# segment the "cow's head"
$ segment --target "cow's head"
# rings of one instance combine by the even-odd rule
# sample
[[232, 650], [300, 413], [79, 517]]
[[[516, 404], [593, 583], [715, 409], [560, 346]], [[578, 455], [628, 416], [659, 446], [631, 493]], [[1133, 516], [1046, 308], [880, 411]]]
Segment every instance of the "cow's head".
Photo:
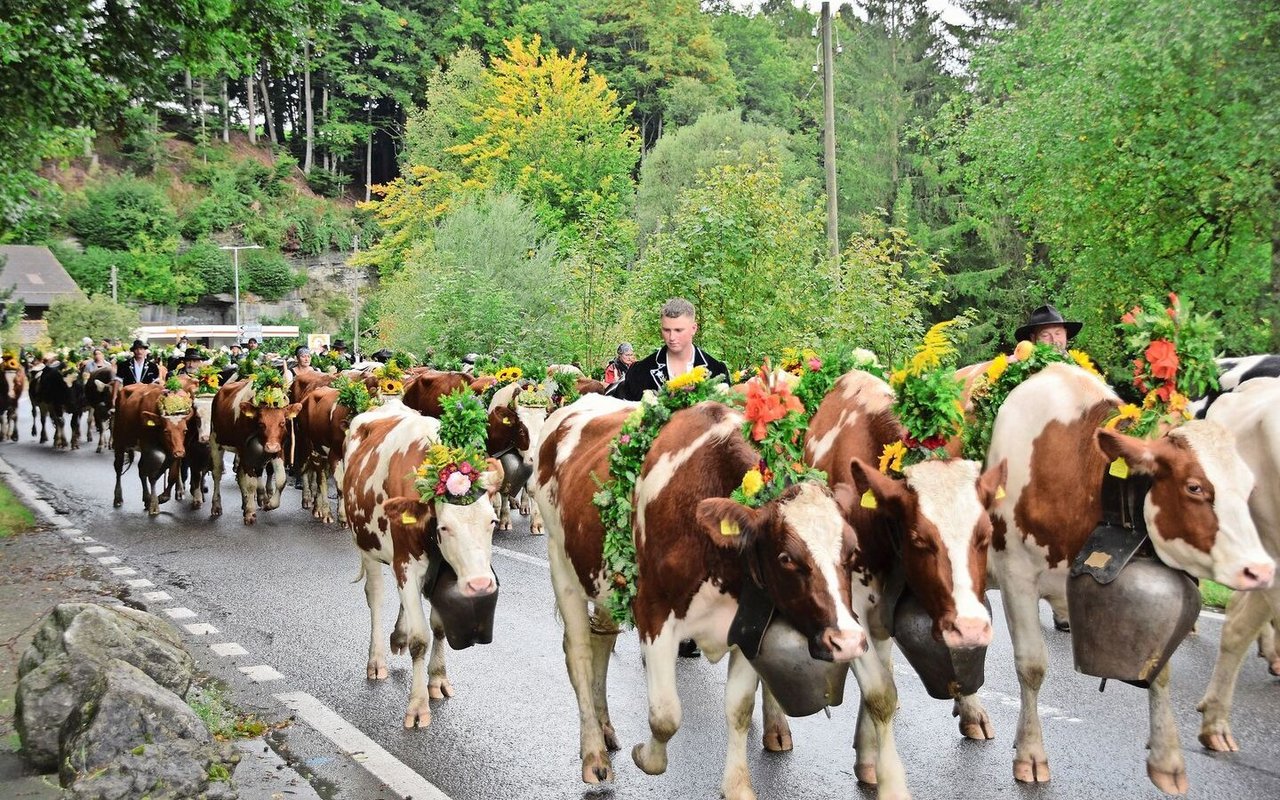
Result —
[[855, 551], [853, 532], [845, 520], [845, 514], [828, 488], [810, 481], [788, 488], [781, 496], [756, 510], [727, 498], [706, 498], [698, 504], [697, 519], [704, 532], [718, 547], [734, 549], [744, 556], [751, 571], [757, 572], [760, 583], [786, 619], [809, 639], [811, 656], [849, 662], [866, 651], [866, 634], [854, 618], [850, 605], [850, 567]]
[[213, 413], [214, 394], [196, 395], [193, 402], [195, 420], [198, 427], [198, 443], [207, 444], [210, 438]]
[[11, 400], [16, 398], [16, 387], [17, 371], [5, 369], [4, 374], [8, 396]]
[[186, 412], [173, 414], [162, 414], [149, 410], [143, 410], [142, 415], [143, 425], [147, 427], [158, 428], [164, 449], [175, 458], [185, 458], [185, 436], [192, 413], [189, 408]]
[[1237, 590], [1263, 589], [1272, 583], [1276, 566], [1262, 546], [1247, 503], [1254, 484], [1254, 477], [1235, 449], [1234, 436], [1222, 426], [1209, 421], [1193, 419], [1155, 440], [1139, 439], [1101, 428], [1097, 433], [1098, 444], [1109, 459], [1124, 458], [1131, 472], [1146, 475], [1153, 481], [1144, 506], [1144, 517], [1157, 554], [1163, 562], [1200, 578], [1211, 579]]
[[240, 408], [241, 415], [254, 421], [257, 436], [262, 445], [264, 452], [270, 455], [279, 455], [281, 451], [289, 421], [298, 415], [302, 404], [296, 403], [281, 407], [255, 405], [249, 402], [242, 402]]
[[486, 492], [469, 504], [461, 505], [440, 501], [425, 504], [419, 497], [396, 497], [383, 502], [383, 510], [391, 524], [393, 536], [425, 537], [434, 538], [444, 558], [457, 576], [460, 589], [465, 596], [485, 596], [497, 590], [497, 584], [491, 565], [492, 538], [497, 522], [493, 499], [502, 482], [502, 468], [494, 459], [488, 459], [489, 468], [478, 479]]
[[521, 420], [517, 411], [509, 406], [499, 406], [489, 412], [487, 422], [487, 441], [488, 451], [492, 454], [504, 453], [512, 449], [522, 453], [530, 449], [531, 443], [529, 430]]
[[519, 405], [518, 400], [518, 391], [508, 407], [515, 411], [519, 421], [525, 428], [528, 440], [524, 448], [517, 448], [525, 465], [531, 469], [534, 461], [534, 446], [540, 439], [541, 431], [544, 425], [550, 409], [548, 407]]
[[989, 646], [992, 635], [991, 618], [983, 602], [992, 525], [988, 512], [997, 501], [1008, 474], [1005, 460], [983, 473], [978, 462], [966, 460], [929, 460], [906, 468], [904, 480], [893, 479], [856, 458], [850, 467], [860, 499], [869, 490], [875, 500], [876, 513], [885, 515], [899, 525], [902, 532], [902, 557], [907, 585], [932, 619], [934, 637], [953, 650]]

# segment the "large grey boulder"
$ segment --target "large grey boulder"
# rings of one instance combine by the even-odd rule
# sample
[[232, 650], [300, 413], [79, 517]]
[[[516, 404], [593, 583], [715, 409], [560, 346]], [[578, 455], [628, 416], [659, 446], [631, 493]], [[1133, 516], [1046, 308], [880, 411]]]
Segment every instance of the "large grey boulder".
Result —
[[75, 708], [64, 726], [60, 778], [63, 786], [70, 789], [73, 797], [97, 800], [115, 800], [148, 796], [155, 800], [162, 798], [234, 798], [236, 794], [229, 780], [234, 748], [215, 742], [199, 716], [175, 694], [163, 688], [139, 669], [114, 658], [104, 665], [89, 692], [89, 699]]
[[194, 662], [171, 625], [155, 616], [129, 608], [71, 603], [59, 605], [49, 614], [21, 659], [15, 705], [15, 725], [23, 744], [23, 753], [33, 765], [48, 771], [59, 768], [59, 739], [70, 714], [100, 687], [98, 681], [102, 667], [115, 658], [137, 668], [162, 687], [184, 697], [194, 674]]

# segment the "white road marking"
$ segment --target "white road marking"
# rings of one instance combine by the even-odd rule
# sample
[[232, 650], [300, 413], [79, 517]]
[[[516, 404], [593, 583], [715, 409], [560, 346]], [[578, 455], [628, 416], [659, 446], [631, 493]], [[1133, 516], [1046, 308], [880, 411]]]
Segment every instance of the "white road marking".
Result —
[[93, 537], [87, 536], [76, 536], [72, 537], [69, 537], [73, 542], [78, 543], [90, 543], [96, 541]]
[[520, 562], [542, 567], [549, 570], [550, 565], [548, 560], [517, 551], [495, 546], [491, 549], [495, 553]]
[[83, 552], [90, 554], [95, 554], [109, 552], [111, 548], [101, 545], [95, 545], [93, 546], [85, 547]]
[[247, 655], [248, 651], [237, 643], [232, 642], [230, 643], [215, 643], [210, 645], [210, 650], [220, 657], [227, 657]]
[[154, 586], [153, 582], [147, 579], [132, 579], [125, 581], [127, 585], [133, 588], [145, 588]]
[[97, 559], [100, 564], [105, 565], [113, 565], [121, 563], [121, 558], [114, 556], [109, 556], [107, 557], [100, 557]]
[[198, 636], [218, 634], [218, 629], [208, 623], [194, 623], [183, 626], [190, 634]]
[[[80, 536], [84, 532], [78, 528], [68, 528], [63, 530], [63, 534], [67, 536], [72, 537]], [[92, 541], [92, 538], [87, 540]]]
[[256, 683], [261, 683], [269, 681], [282, 680], [285, 676], [269, 665], [262, 664], [246, 667], [239, 667], [239, 671], [245, 674], [252, 681]]
[[143, 593], [144, 599], [153, 602], [165, 601], [173, 599], [166, 591], [155, 591], [153, 592], [147, 592]]
[[411, 797], [415, 800], [450, 800], [445, 793], [425, 778], [397, 759], [376, 743], [314, 697], [304, 692], [276, 693], [275, 698], [291, 709], [304, 721], [331, 741], [401, 797]]
[[177, 607], [164, 609], [164, 613], [169, 617], [174, 620], [195, 618], [198, 615], [193, 610], [183, 607]]
[[[997, 701], [1002, 705], [1010, 707], [1019, 707], [1021, 701], [1016, 697], [997, 691], [984, 688], [978, 691], [978, 697]], [[1062, 710], [1057, 708], [1038, 704], [1037, 708], [1041, 716], [1054, 720], [1072, 723], [1081, 723], [1081, 719], [1071, 716]]]
[[128, 567], [121, 567], [117, 568], [111, 568], [111, 574], [118, 576], [125, 576], [137, 574], [135, 569]]

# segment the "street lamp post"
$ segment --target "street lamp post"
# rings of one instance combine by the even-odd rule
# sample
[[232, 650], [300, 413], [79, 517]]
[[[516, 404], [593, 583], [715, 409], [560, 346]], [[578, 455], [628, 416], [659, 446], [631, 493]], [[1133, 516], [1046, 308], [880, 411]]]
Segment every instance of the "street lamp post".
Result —
[[235, 305], [235, 324], [238, 338], [241, 334], [240, 293], [238, 255], [241, 250], [250, 250], [263, 249], [258, 245], [241, 245], [239, 246], [227, 245], [219, 248], [223, 250], [231, 250], [233, 254], [234, 291]]

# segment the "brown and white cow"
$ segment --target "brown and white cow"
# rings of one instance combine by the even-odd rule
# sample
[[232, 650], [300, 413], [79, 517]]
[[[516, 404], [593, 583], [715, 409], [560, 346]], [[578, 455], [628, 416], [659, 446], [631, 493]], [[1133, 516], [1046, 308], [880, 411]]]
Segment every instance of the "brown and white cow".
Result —
[[[929, 461], [907, 467], [902, 481], [881, 474], [874, 465], [886, 444], [900, 440], [903, 430], [892, 409], [893, 393], [887, 382], [857, 369], [841, 377], [820, 404], [810, 423], [806, 441], [806, 461], [827, 473], [831, 485], [855, 485], [860, 495], [870, 489], [877, 502], [872, 510], [859, 503], [847, 509], [847, 519], [857, 538], [857, 555], [852, 567], [852, 608], [867, 625], [875, 649], [859, 659], [854, 668], [863, 695], [856, 740], [858, 780], [906, 787], [896, 753], [889, 763], [877, 763], [882, 737], [891, 735], [892, 716], [897, 706], [897, 693], [891, 669], [891, 641], [886, 626], [885, 594], [898, 574], [905, 576], [905, 585], [932, 617], [935, 638], [958, 652], [989, 645], [992, 631], [990, 616], [983, 602], [991, 524], [988, 513], [1005, 478], [1004, 462], [982, 474], [981, 465], [965, 460]], [[989, 719], [961, 720], [961, 727], [978, 725], [990, 730]]]
[[[24, 370], [20, 369], [4, 369], [4, 388], [0, 396], [0, 441], [11, 440], [18, 441], [18, 407], [19, 401], [26, 388], [26, 376]], [[33, 407], [33, 415], [36, 413]]]
[[[1157, 556], [1171, 567], [1239, 589], [1257, 589], [1270, 585], [1276, 564], [1262, 547], [1246, 503], [1255, 481], [1238, 454], [1231, 433], [1217, 423], [1192, 420], [1151, 441], [1099, 428], [1119, 404], [1117, 396], [1099, 379], [1074, 365], [1052, 364], [1010, 392], [995, 421], [988, 461], [1008, 460], [1008, 498], [995, 509], [990, 569], [999, 588], [1014, 646], [1017, 673], [1021, 686], [1021, 710], [1015, 748], [1014, 777], [1021, 782], [1044, 782], [1050, 775], [1036, 700], [1048, 665], [1037, 605], [1044, 593], [1065, 595], [1065, 581], [1071, 562], [1101, 518], [1100, 482], [1109, 462], [1124, 457], [1131, 473], [1149, 476], [1152, 485], [1144, 503], [1144, 518]], [[1169, 666], [1165, 667], [1149, 688], [1150, 722], [1148, 776], [1161, 791], [1178, 794], [1187, 791], [1187, 776], [1169, 700]], [[964, 701], [980, 708], [972, 696]]]
[[412, 376], [405, 384], [403, 400], [404, 405], [426, 416], [440, 418], [442, 411], [441, 402], [442, 398], [460, 389], [470, 389], [472, 377], [464, 373], [429, 370], [424, 370]]
[[[634, 762], [650, 775], [665, 771], [667, 743], [680, 726], [681, 710], [676, 688], [676, 660], [679, 641], [693, 638], [713, 663], [730, 651], [727, 635], [744, 581], [750, 579], [742, 555], [753, 554], [766, 590], [782, 614], [809, 639], [811, 650], [845, 663], [866, 652], [866, 637], [849, 608], [849, 566], [853, 557], [853, 538], [836, 498], [855, 503], [852, 486], [838, 487], [835, 497], [826, 486], [805, 481], [757, 510], [727, 499], [760, 455], [742, 436], [742, 413], [711, 401], [675, 413], [653, 443], [636, 485], [634, 525], [639, 577], [633, 610], [647, 677], [651, 739], [633, 749]], [[636, 404], [600, 395], [588, 395], [550, 415], [538, 454], [536, 495], [550, 531], [548, 542], [554, 592], [563, 622], [566, 663], [579, 708], [583, 781], [594, 784], [614, 777], [608, 751], [618, 747], [606, 700], [607, 665], [618, 632], [603, 605], [610, 583], [602, 561], [604, 532], [591, 496], [598, 490], [595, 478], [608, 476], [608, 446]], [[745, 747], [759, 677], [741, 652], [733, 648], [724, 703], [730, 730], [721, 790], [729, 800], [753, 797]], [[740, 533], [725, 536], [725, 522]]]
[[111, 367], [103, 367], [86, 373], [84, 381], [84, 404], [90, 416], [86, 421], [86, 441], [92, 441], [92, 430], [96, 428], [98, 435], [98, 445], [95, 452], [101, 453], [104, 448], [110, 448], [106, 434], [111, 430], [117, 402], [117, 395], [122, 387], [120, 382], [116, 381], [114, 371]]
[[426, 727], [431, 719], [429, 699], [453, 696], [444, 663], [444, 627], [434, 609], [431, 616], [432, 646], [429, 665], [424, 663], [429, 638], [421, 602], [430, 549], [435, 547], [456, 574], [463, 594], [482, 597], [498, 590], [491, 564], [492, 537], [496, 519], [491, 498], [501, 480], [501, 469], [494, 460], [481, 479], [489, 494], [466, 506], [440, 502], [424, 504], [414, 486], [414, 473], [432, 445], [439, 443], [439, 422], [393, 401], [352, 418], [344, 453], [341, 489], [354, 540], [362, 555], [359, 577], [365, 578], [365, 591], [371, 618], [371, 638], [367, 666], [368, 679], [387, 678], [387, 653], [381, 620], [383, 563], [391, 566], [399, 595], [400, 611], [389, 643], [394, 654], [408, 649], [413, 661], [413, 676], [404, 727]]
[[[1249, 507], [1264, 547], [1273, 558], [1280, 558], [1280, 498], [1274, 489], [1280, 484], [1280, 422], [1275, 409], [1280, 406], [1280, 377], [1258, 377], [1247, 380], [1215, 399], [1208, 409], [1206, 419], [1221, 425], [1234, 435], [1240, 455], [1255, 477], [1258, 487], [1249, 498]], [[1252, 642], [1263, 634], [1271, 634], [1272, 622], [1280, 612], [1280, 585], [1274, 584], [1264, 591], [1237, 593], [1228, 605], [1215, 669], [1198, 708], [1203, 715], [1199, 741], [1207, 748], [1217, 751], [1235, 751], [1239, 749], [1229, 723], [1235, 684], [1242, 661]], [[1274, 656], [1274, 635], [1263, 637], [1271, 642], [1271, 653], [1263, 643], [1258, 650], [1268, 659], [1271, 674], [1280, 674], [1280, 659]]]
[[530, 383], [523, 381], [516, 381], [498, 390], [490, 400], [489, 413], [504, 407], [515, 411], [519, 422], [528, 433], [528, 447], [514, 451], [515, 458], [504, 459], [505, 478], [498, 500], [499, 530], [508, 531], [512, 529], [510, 510], [519, 498], [519, 513], [530, 517], [530, 530], [533, 535], [543, 534], [543, 524], [540, 511], [533, 503], [527, 485], [532, 478], [536, 446], [540, 439], [548, 414], [548, 408], [518, 405], [517, 401], [518, 393]]
[[[328, 500], [328, 482], [331, 475], [339, 488], [343, 485], [343, 452], [349, 423], [352, 417], [350, 409], [338, 403], [339, 391], [329, 386], [319, 386], [309, 391], [302, 399], [300, 413], [295, 421], [296, 441], [299, 447], [298, 460], [303, 480], [303, 509], [311, 508], [313, 516], [326, 524], [334, 522], [334, 515]], [[343, 496], [339, 491], [337, 517], [340, 525], [345, 526], [346, 520]]]
[[168, 491], [161, 496], [156, 491], [156, 482], [164, 476], [175, 461], [185, 456], [185, 433], [192, 414], [191, 409], [179, 414], [161, 414], [160, 403], [165, 391], [160, 384], [135, 384], [122, 389], [116, 414], [113, 434], [114, 464], [116, 476], [113, 505], [118, 508], [123, 504], [121, 478], [126, 467], [125, 458], [127, 453], [133, 461], [133, 452], [137, 452], [137, 468], [142, 487], [143, 501], [151, 517], [159, 514], [159, 503], [167, 501]]
[[[221, 493], [221, 477], [223, 469], [223, 450], [236, 453], [235, 471], [242, 498], [243, 523], [250, 526], [256, 522], [258, 502], [267, 510], [278, 508], [285, 481], [284, 461], [282, 448], [289, 420], [299, 414], [300, 406], [294, 403], [281, 408], [255, 405], [252, 379], [228, 383], [220, 388], [212, 403], [212, 428], [209, 440], [211, 450], [213, 494], [211, 505], [211, 516], [220, 516], [222, 512]], [[269, 468], [271, 480], [264, 486], [260, 485], [264, 474]]]

